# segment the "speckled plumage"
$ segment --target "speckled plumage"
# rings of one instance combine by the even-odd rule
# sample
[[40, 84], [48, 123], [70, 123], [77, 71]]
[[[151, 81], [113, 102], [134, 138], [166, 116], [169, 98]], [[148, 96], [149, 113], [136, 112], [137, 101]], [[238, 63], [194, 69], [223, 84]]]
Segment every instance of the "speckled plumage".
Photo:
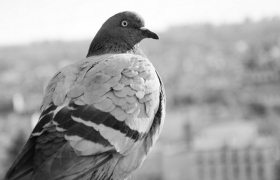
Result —
[[[67, 66], [59, 71], [51, 80], [46, 89], [41, 108], [42, 112], [39, 120], [23, 150], [7, 174], [6, 179], [19, 179], [23, 178], [49, 180], [57, 179], [68, 180], [72, 179], [87, 180], [126, 180], [133, 171], [139, 168], [158, 137], [163, 124], [165, 109], [165, 96], [162, 81], [151, 63], [143, 53], [134, 53], [125, 47], [117, 45], [117, 49], [128, 50], [124, 52], [110, 50], [101, 52], [90, 48], [87, 58]], [[125, 16], [121, 13], [121, 20], [128, 15], [138, 19], [139, 29], [143, 26], [144, 22], [138, 15], [131, 12], [124, 12]], [[137, 44], [139, 40], [135, 38], [133, 49], [138, 48]], [[106, 22], [101, 29], [111, 25]], [[113, 16], [114, 23], [120, 16]], [[97, 43], [94, 39], [91, 47]], [[149, 36], [144, 35], [142, 39]], [[97, 44], [102, 45], [102, 41]], [[156, 37], [153, 33], [152, 37]]]

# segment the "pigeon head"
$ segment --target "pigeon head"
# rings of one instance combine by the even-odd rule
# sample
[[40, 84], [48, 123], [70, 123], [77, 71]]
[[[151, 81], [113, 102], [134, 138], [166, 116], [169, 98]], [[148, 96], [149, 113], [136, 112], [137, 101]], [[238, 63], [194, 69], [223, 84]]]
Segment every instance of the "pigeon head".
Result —
[[145, 23], [143, 18], [138, 14], [134, 12], [127, 11], [116, 14], [111, 17], [105, 22], [97, 33], [92, 42], [89, 49], [87, 57], [89, 56], [110, 53], [127, 53], [142, 54], [142, 52], [137, 45], [140, 41], [146, 38], [159, 39], [158, 35], [145, 27]]
[[139, 43], [142, 39], [147, 38], [159, 39], [160, 38], [156, 34], [145, 28], [145, 23], [143, 18], [138, 14], [134, 12], [127, 11], [123, 12], [122, 12], [115, 15], [110, 18], [104, 23], [99, 31], [102, 35], [102, 33], [107, 33], [115, 36], [119, 38], [123, 38], [128, 40], [135, 44]]

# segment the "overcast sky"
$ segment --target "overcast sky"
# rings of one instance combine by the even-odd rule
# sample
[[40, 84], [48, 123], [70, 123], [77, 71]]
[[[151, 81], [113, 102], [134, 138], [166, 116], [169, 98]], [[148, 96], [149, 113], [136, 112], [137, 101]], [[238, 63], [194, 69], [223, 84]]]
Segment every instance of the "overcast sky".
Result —
[[18, 44], [24, 44], [36, 41], [53, 40], [71, 40], [92, 39], [95, 34], [105, 20], [116, 13], [127, 10], [135, 11], [142, 15], [146, 22], [146, 26], [150, 29], [157, 32], [162, 31], [172, 25], [209, 22], [217, 24], [224, 23], [239, 22], [247, 17], [256, 20], [266, 17], [280, 16], [280, 0], [187, 0], [97, 0], [0, 0], [0, 46]]

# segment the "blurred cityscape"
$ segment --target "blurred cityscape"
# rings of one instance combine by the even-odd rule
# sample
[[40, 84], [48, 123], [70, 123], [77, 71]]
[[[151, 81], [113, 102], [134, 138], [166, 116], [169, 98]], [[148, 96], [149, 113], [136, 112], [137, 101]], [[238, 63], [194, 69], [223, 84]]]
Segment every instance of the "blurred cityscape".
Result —
[[[132, 180], [144, 179], [149, 180], [210, 180], [273, 180], [280, 179], [278, 145], [280, 137], [280, 17], [262, 19], [256, 22], [246, 18], [243, 23], [217, 25], [202, 24], [173, 27], [161, 33], [159, 41], [145, 40], [140, 44], [143, 50], [159, 72], [164, 82], [167, 95], [167, 115], [161, 137], [140, 170], [132, 175]], [[87, 41], [67, 42], [60, 41], [40, 42], [24, 46], [18, 46], [0, 47], [0, 175], [0, 179], [4, 176], [7, 169], [11, 164], [25, 142], [38, 118], [40, 105], [45, 87], [52, 76], [60, 69], [66, 65], [85, 58], [91, 38]]]

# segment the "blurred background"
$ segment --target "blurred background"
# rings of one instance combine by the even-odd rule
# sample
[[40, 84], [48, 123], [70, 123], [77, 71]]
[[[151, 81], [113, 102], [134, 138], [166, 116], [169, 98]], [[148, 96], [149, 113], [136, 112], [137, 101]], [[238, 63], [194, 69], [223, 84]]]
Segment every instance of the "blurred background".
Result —
[[52, 76], [61, 68], [85, 57], [90, 43], [96, 32], [107, 18], [120, 11], [131, 10], [139, 13], [145, 18], [147, 27], [160, 35], [160, 41], [144, 40], [140, 45], [159, 72], [164, 82], [167, 95], [167, 115], [161, 137], [140, 170], [132, 175], [132, 180], [209, 180], [280, 180], [280, 167], [278, 150], [280, 123], [280, 0], [238, 0], [234, 1], [214, 0], [180, 0], [176, 1], [144, 0], [103, 1], [83, 0], [43, 0], [39, 1], [31, 0], [0, 0], [0, 180], [21, 149], [38, 119], [40, 105], [46, 85]]

